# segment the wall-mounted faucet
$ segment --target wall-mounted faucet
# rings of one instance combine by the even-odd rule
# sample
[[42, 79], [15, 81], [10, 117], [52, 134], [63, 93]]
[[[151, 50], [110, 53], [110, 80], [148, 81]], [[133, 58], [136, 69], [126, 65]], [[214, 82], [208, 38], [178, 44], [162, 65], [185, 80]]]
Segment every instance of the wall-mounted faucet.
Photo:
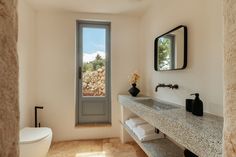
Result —
[[164, 84], [158, 84], [155, 89], [156, 93], [157, 92], [159, 87], [167, 87], [173, 89], [178, 89], [180, 87], [176, 84], [172, 85], [173, 84], [166, 84], [168, 85]]

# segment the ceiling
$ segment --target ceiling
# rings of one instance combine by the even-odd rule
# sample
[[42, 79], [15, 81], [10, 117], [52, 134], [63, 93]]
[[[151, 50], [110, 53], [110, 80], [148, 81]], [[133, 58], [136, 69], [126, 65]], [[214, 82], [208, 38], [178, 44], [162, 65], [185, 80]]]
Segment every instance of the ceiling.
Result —
[[133, 14], [138, 15], [144, 12], [149, 6], [152, 0], [26, 0], [37, 10], [54, 9], [58, 10], [62, 10], [75, 12], [96, 13], [120, 14]]

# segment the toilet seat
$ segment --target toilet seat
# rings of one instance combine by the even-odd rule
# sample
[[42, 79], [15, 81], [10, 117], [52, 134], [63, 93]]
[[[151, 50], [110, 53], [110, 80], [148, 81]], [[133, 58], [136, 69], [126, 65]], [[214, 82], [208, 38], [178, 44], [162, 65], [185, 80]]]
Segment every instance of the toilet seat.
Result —
[[43, 128], [39, 128], [25, 127], [27, 128], [23, 128], [20, 132], [20, 144], [25, 144], [37, 142], [42, 140], [46, 138], [50, 135], [52, 134], [52, 132], [50, 128], [42, 127]]

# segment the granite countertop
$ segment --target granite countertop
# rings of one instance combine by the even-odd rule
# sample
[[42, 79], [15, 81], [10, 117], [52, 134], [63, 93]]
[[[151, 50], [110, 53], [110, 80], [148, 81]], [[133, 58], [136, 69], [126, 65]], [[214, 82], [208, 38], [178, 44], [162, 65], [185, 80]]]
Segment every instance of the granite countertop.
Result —
[[184, 107], [181, 107], [168, 110], [163, 110], [159, 111], [151, 108], [135, 101], [141, 99], [146, 99], [151, 98], [146, 96], [140, 97], [133, 97], [126, 95], [119, 95], [118, 99], [119, 103], [157, 128], [175, 141], [191, 151], [197, 155], [201, 157], [222, 157], [222, 148], [223, 126], [223, 118], [213, 115], [205, 113], [203, 117], [198, 117], [191, 114], [193, 113], [186, 112]]

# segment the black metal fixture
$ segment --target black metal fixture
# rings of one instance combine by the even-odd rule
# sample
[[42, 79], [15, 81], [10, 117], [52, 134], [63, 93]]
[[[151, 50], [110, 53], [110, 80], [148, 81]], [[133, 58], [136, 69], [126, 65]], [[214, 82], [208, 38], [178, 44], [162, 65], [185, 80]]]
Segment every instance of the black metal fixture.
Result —
[[190, 151], [191, 150], [185, 149], [184, 152], [185, 157], [198, 157], [198, 156]]
[[159, 129], [155, 128], [155, 133], [158, 134], [160, 133]]
[[40, 123], [37, 122], [37, 110], [39, 109], [43, 109], [43, 106], [35, 106], [35, 127], [40, 127]]
[[155, 89], [156, 93], [158, 90], [158, 88], [163, 87], [163, 88], [166, 87], [173, 89], [177, 89], [180, 87], [176, 84], [172, 85], [173, 84], [158, 84]]
[[[187, 44], [188, 46], [187, 39], [188, 34], [187, 31], [187, 27], [182, 25], [179, 26], [156, 38], [154, 44], [154, 68], [156, 71], [160, 71], [177, 70], [185, 69], [187, 65]], [[161, 46], [167, 42], [165, 41], [171, 41], [167, 44], [170, 49], [168, 47], [168, 51], [164, 51], [163, 51]], [[167, 52], [168, 52], [169, 57], [161, 57]], [[181, 59], [177, 59], [177, 56], [181, 56]], [[180, 49], [176, 49], [177, 47], [181, 47], [181, 51]], [[177, 41], [181, 41], [182, 42], [177, 42]], [[167, 48], [163, 49], [167, 50]]]

